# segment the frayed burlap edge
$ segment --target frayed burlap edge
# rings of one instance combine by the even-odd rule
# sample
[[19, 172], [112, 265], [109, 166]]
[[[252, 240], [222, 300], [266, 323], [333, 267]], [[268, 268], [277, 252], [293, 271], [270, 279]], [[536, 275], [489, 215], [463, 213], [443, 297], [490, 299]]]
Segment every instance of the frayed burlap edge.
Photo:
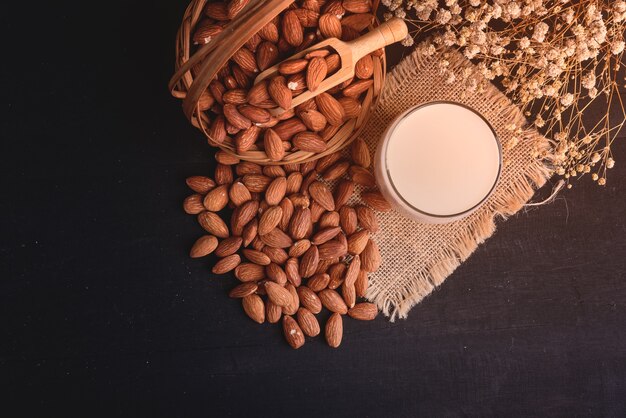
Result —
[[[527, 121], [519, 109], [491, 83], [488, 83], [483, 93], [485, 99], [491, 102], [494, 110], [513, 124], [524, 127], [519, 140], [529, 144], [528, 148], [534, 150], [537, 156], [532, 162], [514, 174], [512, 181], [508, 181], [506, 185], [499, 185], [494, 194], [479, 211], [472, 215], [469, 223], [446, 248], [442, 248], [436, 255], [433, 262], [416, 270], [404, 272], [405, 282], [398, 290], [380, 286], [376, 272], [370, 276], [370, 285], [365, 298], [375, 303], [392, 322], [397, 318], [406, 318], [410, 309], [425, 298], [438, 286], [489, 237], [496, 231], [496, 217], [504, 219], [518, 212], [533, 195], [536, 189], [544, 185], [552, 173], [550, 161], [552, 152], [549, 141], [532, 127], [528, 127]], [[392, 99], [395, 92], [403, 88], [410, 88], [406, 82], [417, 76], [425, 58], [416, 51], [402, 60], [388, 75], [379, 106], [384, 108], [386, 100]], [[474, 66], [456, 51], [446, 53], [445, 57], [451, 68]]]

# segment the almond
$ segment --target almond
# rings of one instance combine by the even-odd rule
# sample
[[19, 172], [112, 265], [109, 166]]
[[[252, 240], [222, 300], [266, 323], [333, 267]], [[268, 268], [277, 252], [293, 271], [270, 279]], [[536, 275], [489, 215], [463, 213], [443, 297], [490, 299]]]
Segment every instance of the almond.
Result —
[[316, 245], [320, 245], [334, 238], [342, 229], [338, 226], [334, 227], [330, 227], [322, 229], [314, 235], [312, 239], [312, 243]]
[[351, 318], [359, 320], [372, 320], [376, 318], [378, 310], [375, 304], [371, 303], [367, 303], [359, 303], [349, 310], [348, 314]]
[[374, 66], [373, 59], [370, 54], [362, 58], [356, 63], [355, 68], [355, 74], [357, 78], [362, 79], [368, 79], [373, 76]]
[[327, 143], [320, 138], [319, 136], [312, 132], [299, 132], [293, 139], [293, 144], [299, 149], [303, 151], [315, 153], [321, 153], [327, 149]]
[[226, 90], [225, 86], [218, 80], [213, 80], [209, 85], [209, 89], [216, 102], [220, 104], [223, 104], [222, 96]]
[[290, 75], [297, 74], [305, 70], [308, 65], [308, 60], [304, 59], [294, 59], [292, 60], [283, 61], [283, 62], [279, 64], [278, 69], [278, 73], [285, 75]]
[[330, 311], [338, 313], [343, 315], [347, 313], [348, 309], [347, 305], [339, 294], [335, 290], [327, 289], [319, 291], [318, 295], [324, 307]]
[[315, 99], [318, 109], [326, 118], [328, 123], [335, 126], [340, 126], [343, 122], [345, 117], [345, 113], [340, 103], [333, 97], [329, 94], [325, 92], [318, 95]]
[[319, 246], [319, 256], [321, 260], [326, 260], [330, 259], [339, 258], [347, 254], [347, 246], [337, 240], [331, 240]]
[[293, 239], [298, 240], [306, 237], [309, 230], [312, 226], [311, 215], [309, 208], [301, 207], [296, 207], [290, 221], [289, 228], [289, 233]]
[[299, 270], [300, 276], [303, 278], [308, 278], [312, 276], [315, 272], [317, 268], [319, 261], [319, 255], [318, 246], [312, 245], [303, 255], [300, 261]]
[[354, 233], [348, 237], [348, 252], [353, 255], [360, 254], [364, 249], [368, 242], [369, 238], [369, 231], [365, 230], [361, 230]]
[[186, 183], [188, 187], [197, 193], [204, 194], [208, 193], [211, 190], [216, 186], [215, 182], [211, 179], [207, 177], [203, 176], [193, 176], [186, 179]]
[[259, 202], [252, 200], [244, 203], [236, 208], [233, 212], [231, 219], [231, 230], [233, 235], [237, 236], [242, 235], [243, 231], [247, 224], [253, 220], [257, 214], [259, 206]]
[[306, 286], [301, 286], [296, 289], [299, 299], [301, 305], [309, 310], [313, 313], [316, 314], [320, 312], [322, 308], [322, 304], [316, 293]]
[[259, 174], [247, 174], [243, 176], [242, 181], [248, 190], [253, 193], [260, 193], [264, 192], [272, 181], [272, 179], [266, 176]]
[[221, 21], [229, 20], [228, 15], [226, 3], [222, 2], [210, 2], [206, 4], [204, 9], [204, 13], [209, 17], [216, 20]]
[[249, 103], [253, 105], [257, 105], [271, 99], [268, 90], [268, 84], [267, 80], [263, 80], [258, 83], [251, 87], [251, 88], [248, 92], [247, 98]]
[[283, 141], [289, 141], [292, 137], [298, 133], [303, 132], [307, 130], [306, 126], [297, 118], [293, 118], [288, 120], [283, 121], [276, 125], [273, 129], [279, 136]]
[[339, 226], [340, 221], [340, 217], [338, 212], [330, 211], [323, 214], [320, 218], [318, 224], [318, 228], [324, 228], [335, 227]]
[[270, 22], [260, 29], [258, 33], [261, 38], [265, 40], [273, 43], [277, 43], [279, 39], [279, 32], [277, 27], [274, 22]]
[[253, 73], [255, 73], [259, 71], [254, 54], [251, 51], [244, 47], [242, 47], [235, 52], [230, 58], [235, 62], [244, 70]]
[[275, 283], [271, 281], [267, 281], [264, 286], [267, 293], [268, 299], [273, 303], [279, 306], [283, 307], [290, 303], [291, 298], [291, 294], [286, 288], [279, 284]]
[[299, 308], [297, 312], [297, 319], [300, 326], [304, 334], [310, 337], [316, 337], [320, 332], [320, 328], [319, 324], [317, 320], [311, 311], [306, 308]]
[[318, 22], [320, 32], [324, 38], [335, 38], [340, 39], [342, 34], [342, 24], [340, 19], [335, 15], [330, 13], [326, 13], [321, 15]]
[[304, 8], [296, 9], [294, 11], [296, 14], [302, 27], [307, 28], [313, 28], [318, 26], [319, 14], [318, 12]]
[[373, 240], [369, 239], [364, 249], [361, 254], [362, 265], [362, 269], [368, 272], [373, 272], [377, 271], [380, 266], [381, 262], [381, 258], [380, 251], [377, 245]]
[[264, 267], [253, 263], [240, 263], [235, 269], [235, 277], [239, 280], [243, 282], [249, 282], [262, 280], [265, 276], [265, 271]]
[[301, 111], [298, 115], [306, 127], [313, 132], [317, 132], [323, 129], [327, 124], [327, 120], [323, 114], [315, 110], [311, 109], [312, 110]]
[[340, 224], [342, 229], [345, 233], [349, 235], [354, 233], [357, 229], [358, 224], [357, 215], [355, 209], [351, 207], [347, 206], [342, 206], [339, 211], [340, 219]]
[[367, 144], [363, 140], [359, 138], [354, 141], [351, 147], [351, 157], [354, 163], [364, 168], [368, 168], [371, 163], [371, 159], [369, 150]]
[[214, 105], [215, 101], [215, 100], [211, 94], [208, 90], [205, 90], [201, 95], [198, 102], [198, 107], [200, 111], [205, 111], [209, 109]]
[[328, 286], [329, 289], [336, 289], [340, 287], [344, 280], [346, 271], [347, 269], [345, 263], [334, 263], [329, 267], [328, 272], [330, 279]]
[[360, 205], [355, 207], [357, 215], [359, 225], [363, 228], [368, 230], [372, 233], [378, 232], [379, 228], [378, 222], [375, 214], [373, 210], [366, 206]]
[[271, 262], [280, 265], [284, 264], [289, 258], [288, 253], [284, 249], [266, 246], [261, 251], [269, 257]]
[[313, 223], [318, 223], [320, 218], [326, 210], [325, 208], [321, 206], [318, 202], [314, 201], [313, 201], [310, 206], [311, 214], [311, 218]]
[[228, 192], [229, 186], [225, 184], [217, 187], [212, 190], [204, 197], [203, 204], [206, 209], [213, 212], [217, 212], [221, 210], [228, 204], [229, 198]]
[[380, 193], [381, 192], [366, 192], [361, 195], [362, 200], [369, 206], [373, 209], [382, 212], [387, 212], [392, 210], [392, 206], [388, 203]]
[[250, 50], [250, 51], [255, 52], [258, 46], [262, 41], [262, 38], [256, 33], [249, 38], [244, 45]]
[[[285, 273], [283, 269], [277, 264], [273, 262], [266, 266], [265, 267], [265, 271], [267, 278], [271, 281], [283, 286], [287, 283], [287, 278]], [[270, 247], [265, 247], [264, 249]]]
[[251, 247], [255, 250], [260, 251], [264, 250], [264, 249], [266, 246], [261, 240], [260, 236], [258, 235], [252, 240], [251, 245]]
[[278, 60], [279, 56], [279, 52], [277, 46], [270, 42], [266, 41], [259, 44], [256, 53], [256, 59], [259, 70], [263, 71], [268, 68], [275, 64]]
[[282, 208], [279, 206], [273, 206], [264, 211], [259, 221], [258, 234], [263, 235], [268, 233], [278, 226], [282, 218], [283, 212]]
[[241, 237], [229, 237], [220, 242], [215, 251], [215, 254], [219, 257], [225, 257], [233, 254], [237, 252], [241, 246], [243, 241]]
[[311, 170], [304, 178], [300, 188], [300, 193], [307, 195], [309, 194], [308, 189], [311, 184], [315, 181], [317, 180], [317, 171], [315, 170]]
[[359, 117], [361, 113], [361, 103], [357, 100], [351, 97], [344, 97], [337, 99], [341, 105], [345, 114], [346, 119], [351, 119]]
[[325, 273], [317, 273], [308, 280], [307, 285], [308, 288], [315, 292], [321, 291], [327, 287], [330, 281], [329, 275]]
[[236, 172], [238, 176], [243, 176], [247, 174], [262, 174], [262, 167], [258, 164], [247, 161], [243, 161], [237, 165], [236, 168]]
[[223, 108], [223, 112], [226, 119], [231, 124], [235, 127], [239, 129], [247, 129], [251, 127], [251, 121], [240, 113], [235, 105], [229, 103], [225, 103]]
[[293, 244], [289, 251], [289, 256], [292, 257], [299, 257], [303, 255], [311, 246], [311, 242], [310, 241], [306, 239], [302, 239]]
[[351, 284], [346, 281], [344, 281], [341, 287], [342, 292], [342, 296], [348, 308], [354, 307], [356, 303], [356, 294], [355, 285]]
[[326, 57], [325, 56], [325, 60], [327, 65], [327, 71], [328, 75], [330, 75], [334, 73], [341, 68], [341, 59], [339, 55], [335, 53], [336, 54], [331, 54]]
[[332, 194], [326, 185], [320, 182], [316, 181], [309, 186], [308, 190], [312, 198], [317, 202], [325, 209], [332, 212], [335, 208], [334, 200]]
[[221, 259], [213, 266], [212, 271], [215, 274], [223, 274], [228, 272], [236, 268], [240, 264], [241, 260], [240, 256], [238, 254], [234, 254]]
[[329, 168], [323, 173], [322, 178], [327, 181], [333, 181], [338, 179], [344, 176], [348, 172], [350, 165], [350, 163], [346, 161], [340, 161], [334, 165]]
[[304, 9], [311, 10], [317, 12], [321, 11], [320, 10], [320, 5], [318, 0], [303, 0], [301, 6]]
[[346, 271], [344, 281], [349, 285], [354, 285], [358, 277], [360, 271], [361, 265], [361, 260], [359, 255], [356, 255], [350, 263]]
[[280, 229], [284, 231], [288, 229], [289, 224], [294, 211], [294, 206], [291, 200], [287, 198], [284, 198], [279, 205], [283, 211], [283, 215], [281, 220], [279, 224]]
[[280, 248], [287, 248], [291, 246], [293, 242], [291, 238], [286, 234], [278, 228], [274, 228], [273, 230], [268, 233], [264, 235], [260, 235], [261, 241], [265, 244], [271, 247]]
[[315, 170], [317, 163], [315, 160], [311, 160], [305, 162], [300, 165], [300, 171], [303, 175], [304, 176]]
[[241, 154], [251, 149], [255, 144], [260, 134], [261, 130], [257, 125], [253, 125], [248, 128], [240, 131], [235, 138], [235, 143], [237, 152]]
[[209, 233], [214, 235], [219, 238], [227, 238], [229, 234], [228, 228], [222, 219], [216, 213], [205, 211], [198, 214], [198, 221], [203, 228]]
[[371, 0], [343, 0], [342, 4], [344, 8], [348, 11], [352, 13], [367, 13], [371, 11], [372, 7]]
[[192, 40], [194, 44], [199, 45], [203, 45], [208, 43], [212, 41], [217, 35], [223, 31], [223, 26], [219, 24], [212, 23], [209, 19], [198, 24], [193, 36]]
[[368, 274], [365, 270], [361, 270], [358, 275], [355, 284], [355, 288], [357, 297], [365, 297], [369, 285]]
[[231, 66], [231, 71], [234, 78], [238, 87], [244, 89], [249, 89], [251, 82], [253, 73], [248, 72], [244, 70], [237, 64], [233, 63]]
[[205, 235], [197, 239], [190, 251], [190, 257], [195, 258], [203, 257], [207, 255], [212, 253], [218, 246], [218, 241], [216, 237], [211, 235]]
[[302, 182], [303, 178], [301, 173], [297, 172], [293, 172], [292, 174], [291, 172], [287, 178], [286, 194], [290, 194], [297, 193], [300, 189]]
[[265, 309], [264, 304], [262, 300], [257, 294], [251, 294], [242, 298], [242, 305], [245, 312], [252, 320], [260, 324], [265, 321]]
[[229, 184], [233, 182], [233, 174], [231, 166], [218, 163], [215, 168], [214, 177], [215, 181], [218, 185]]
[[299, 46], [303, 42], [304, 34], [303, 28], [301, 24], [297, 14], [292, 10], [288, 10], [282, 17], [282, 33], [285, 39], [290, 45], [295, 46]]
[[285, 264], [285, 268], [284, 270], [288, 281], [295, 286], [301, 286], [301, 277], [299, 273], [299, 263], [297, 258], [293, 258], [289, 258]]
[[277, 177], [270, 183], [265, 193], [265, 200], [267, 204], [271, 206], [278, 205], [285, 196], [287, 182], [285, 177]]
[[223, 142], [227, 135], [224, 116], [218, 115], [213, 121], [210, 126], [208, 132], [210, 140], [217, 144], [221, 144]]
[[287, 305], [283, 307], [283, 313], [287, 315], [295, 315], [300, 307], [300, 303], [298, 295], [295, 287], [290, 283], [286, 283], [285, 287], [291, 295], [290, 300]]
[[234, 89], [226, 91], [223, 95], [223, 101], [226, 103], [238, 105], [243, 104], [247, 102], [247, 92], [242, 89]]
[[234, 298], [243, 298], [256, 292], [259, 286], [255, 283], [241, 283], [229, 292], [229, 297]]
[[371, 13], [358, 13], [348, 16], [344, 17], [341, 21], [341, 25], [347, 27], [354, 29], [356, 31], [361, 32], [366, 29], [369, 25], [373, 23], [374, 17]]
[[200, 213], [205, 210], [203, 203], [202, 204], [203, 199], [202, 195], [198, 194], [194, 194], [189, 196], [184, 200], [183, 205], [184, 210], [187, 214], [196, 215]]
[[325, 59], [321, 57], [312, 58], [308, 65], [306, 79], [306, 84], [309, 90], [313, 92], [317, 89], [322, 81], [326, 78], [327, 72], [327, 65]]
[[[270, 121], [271, 117], [270, 113], [266, 110], [252, 105], [244, 105], [238, 107], [238, 111], [244, 116], [250, 120], [254, 123], [265, 123]], [[248, 95], [245, 99], [247, 100]]]
[[282, 307], [276, 305], [270, 301], [268, 300], [266, 304], [266, 317], [268, 322], [271, 323], [276, 323], [281, 319], [282, 315]]
[[348, 202], [353, 195], [355, 186], [353, 182], [349, 180], [342, 180], [337, 186], [335, 193], [334, 200], [336, 208], [340, 208]]
[[330, 316], [327, 322], [325, 328], [325, 334], [326, 340], [329, 346], [335, 348], [339, 347], [341, 343], [343, 334], [343, 327], [342, 318], [339, 313], [335, 313]]
[[351, 97], [357, 97], [360, 95], [373, 85], [373, 81], [371, 78], [367, 80], [360, 80], [352, 82], [351, 84], [343, 89], [344, 96]]
[[242, 252], [244, 256], [251, 262], [263, 266], [268, 266], [271, 262], [270, 258], [267, 255], [260, 251], [249, 249], [244, 249]]
[[285, 171], [281, 166], [277, 165], [271, 165], [269, 166], [264, 166], [263, 169], [263, 174], [272, 178], [283, 177], [287, 176]]
[[266, 129], [264, 136], [264, 141], [265, 151], [269, 159], [273, 161], [279, 161], [283, 159], [285, 152], [283, 147], [281, 138], [276, 133], [273, 129]]
[[290, 346], [294, 349], [300, 348], [305, 342], [305, 338], [302, 331], [300, 327], [294, 319], [288, 315], [283, 316], [283, 331], [285, 338]]
[[252, 198], [250, 193], [243, 183], [238, 181], [233, 183], [230, 187], [229, 192], [229, 198], [233, 205], [238, 206], [248, 201]]

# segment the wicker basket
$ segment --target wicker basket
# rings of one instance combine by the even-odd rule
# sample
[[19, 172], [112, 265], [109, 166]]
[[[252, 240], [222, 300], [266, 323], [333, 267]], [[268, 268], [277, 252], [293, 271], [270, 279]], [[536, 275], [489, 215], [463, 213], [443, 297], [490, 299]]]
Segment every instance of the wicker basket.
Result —
[[[328, 148], [322, 153], [315, 153], [300, 151], [287, 152], [283, 160], [279, 162], [271, 161], [263, 150], [255, 148], [237, 155], [233, 139], [227, 137], [220, 145], [212, 140], [208, 131], [210, 119], [206, 112], [200, 110], [199, 102], [202, 95], [218, 72], [228, 61], [231, 56], [251, 37], [260, 29], [289, 6], [294, 0], [251, 0], [248, 4], [211, 42], [198, 48], [191, 57], [190, 53], [193, 49], [192, 37], [195, 26], [202, 17], [207, 0], [193, 0], [187, 8], [177, 36], [176, 51], [176, 72], [170, 81], [169, 87], [172, 95], [183, 100], [183, 111], [192, 124], [203, 132], [207, 137], [209, 144], [216, 146], [242, 159], [260, 164], [276, 164], [301, 163], [319, 158], [337, 151], [349, 144], [359, 133], [367, 120], [377, 100], [384, 83], [386, 63], [384, 54], [374, 57], [374, 65], [373, 84], [366, 93], [362, 102], [361, 113], [357, 118], [347, 120], [327, 142]], [[374, 0], [372, 9], [376, 10], [378, 0]]]

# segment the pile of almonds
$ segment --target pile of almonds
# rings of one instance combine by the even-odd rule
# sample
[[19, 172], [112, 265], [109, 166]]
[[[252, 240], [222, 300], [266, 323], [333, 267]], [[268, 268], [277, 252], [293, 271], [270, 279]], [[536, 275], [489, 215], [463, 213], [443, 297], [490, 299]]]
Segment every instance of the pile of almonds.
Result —
[[[205, 112], [210, 120], [208, 131], [211, 145], [218, 145], [230, 138], [238, 154], [254, 150], [263, 150], [271, 161], [282, 161], [288, 152], [301, 151], [319, 153], [327, 150], [327, 143], [339, 130], [345, 122], [360, 115], [363, 95], [373, 84], [374, 63], [373, 55], [382, 55], [381, 49], [356, 62], [355, 77], [277, 116], [267, 110], [275, 108], [290, 109], [293, 98], [308, 90], [315, 91], [321, 82], [339, 69], [341, 64], [339, 55], [332, 50], [324, 49], [311, 52], [301, 59], [283, 61], [291, 56], [327, 38], [337, 38], [348, 41], [359, 37], [374, 20], [371, 0], [302, 0], [293, 3], [246, 42], [220, 71], [200, 98], [200, 110]], [[205, 18], [196, 25], [193, 42], [200, 45], [211, 42], [247, 4], [249, 0], [233, 0], [226, 2], [220, 1], [207, 3], [204, 10]], [[252, 85], [258, 73], [282, 61], [276, 76]]]
[[350, 158], [338, 152], [310, 162], [277, 166], [263, 166], [243, 161], [223, 151], [216, 152], [217, 163], [214, 178], [195, 176], [187, 179], [187, 185], [195, 192], [184, 200], [184, 210], [189, 214], [196, 215], [201, 226], [209, 234], [198, 238], [189, 254], [195, 258], [215, 254], [219, 259], [211, 270], [216, 274], [233, 273], [240, 283], [230, 291], [229, 297], [241, 299], [245, 313], [257, 323], [282, 321], [285, 339], [296, 350], [304, 344], [306, 336], [314, 337], [321, 332], [316, 316], [325, 308], [332, 313], [325, 327], [326, 340], [332, 348], [340, 345], [343, 332], [343, 314], [359, 320], [371, 320], [377, 316], [375, 304], [357, 301], [368, 291], [368, 273], [378, 270], [381, 260], [378, 247], [371, 237], [379, 228], [374, 210], [388, 212], [391, 208], [378, 191], [368, 191], [361, 194], [364, 205], [349, 206], [349, 202], [358, 183], [366, 189], [374, 186], [374, 178], [368, 169], [370, 157], [366, 143], [357, 139], [351, 146]]

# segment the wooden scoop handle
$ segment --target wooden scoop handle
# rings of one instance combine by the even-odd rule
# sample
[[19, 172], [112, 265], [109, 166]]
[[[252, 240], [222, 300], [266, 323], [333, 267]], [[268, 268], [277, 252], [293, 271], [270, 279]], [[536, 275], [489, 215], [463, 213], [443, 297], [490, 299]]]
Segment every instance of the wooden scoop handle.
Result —
[[353, 62], [357, 61], [373, 51], [402, 40], [408, 35], [408, 29], [406, 23], [401, 18], [392, 18], [366, 34], [348, 43], [353, 52]]

